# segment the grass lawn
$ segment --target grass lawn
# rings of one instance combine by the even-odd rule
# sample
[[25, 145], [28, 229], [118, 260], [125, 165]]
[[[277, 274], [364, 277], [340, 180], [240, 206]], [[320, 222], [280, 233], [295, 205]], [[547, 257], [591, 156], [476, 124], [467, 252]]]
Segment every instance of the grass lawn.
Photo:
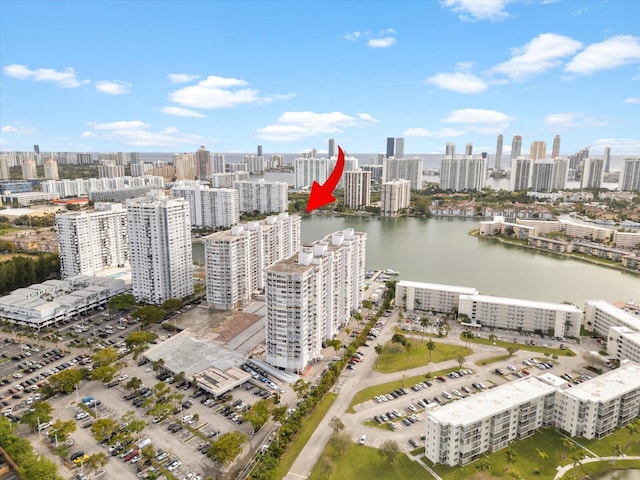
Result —
[[[514, 478], [510, 471], [518, 471], [520, 477], [526, 479], [538, 478], [542, 480], [550, 480], [554, 478], [556, 471], [556, 466], [568, 464], [569, 460], [565, 458], [567, 449], [563, 446], [563, 437], [552, 429], [544, 429], [529, 438], [512, 443], [510, 447], [515, 454], [515, 464], [507, 466], [505, 449], [489, 454], [485, 458], [492, 467], [489, 473], [496, 479], [510, 479]], [[478, 471], [477, 466], [483, 459], [479, 460], [464, 467], [447, 467], [439, 464], [433, 465], [427, 459], [423, 458], [444, 480], [465, 480]], [[548, 459], [542, 461], [537, 454], [536, 448], [548, 454]], [[533, 472], [536, 468], [540, 471], [539, 475]]]
[[635, 435], [629, 436], [629, 432], [624, 427], [617, 430], [613, 433], [604, 438], [597, 440], [575, 439], [578, 443], [591, 450], [601, 456], [616, 456], [614, 446], [618, 441], [623, 448], [625, 454], [630, 455], [640, 455], [640, 435]]
[[296, 437], [288, 446], [285, 452], [279, 460], [278, 466], [273, 478], [284, 478], [303, 448], [305, 446], [333, 403], [337, 396], [336, 394], [329, 392], [325, 396], [318, 404], [310, 416], [306, 419]]
[[494, 341], [484, 338], [462, 339], [462, 336], [461, 339], [467, 342], [489, 345], [506, 348], [513, 347], [520, 350], [536, 352], [544, 354], [562, 356], [576, 356], [575, 352], [567, 348], [564, 350], [534, 345], [528, 345], [496, 340]]
[[475, 362], [476, 365], [481, 366], [487, 365], [496, 362], [502, 361], [507, 359], [510, 358], [508, 354], [504, 354], [506, 355], [502, 355], [486, 358]]
[[404, 380], [393, 381], [371, 386], [357, 392], [354, 396], [347, 411], [349, 413], [354, 413], [352, 408], [353, 406], [368, 400], [372, 399], [376, 396], [383, 394], [387, 394], [399, 388], [404, 387], [408, 388], [428, 378], [434, 378], [438, 376], [443, 376], [453, 371], [457, 371], [458, 367], [453, 367], [451, 368], [433, 372], [429, 372], [429, 377], [426, 376], [427, 373], [410, 377], [406, 377]]
[[402, 453], [394, 465], [390, 465], [387, 460], [378, 453], [378, 449], [351, 443], [343, 454], [335, 449], [330, 441], [310, 475], [308, 480], [324, 480], [329, 478], [339, 480], [361, 480], [365, 479], [386, 480], [414, 480], [420, 478], [429, 478], [430, 476], [418, 462], [414, 462]]
[[[422, 366], [430, 363], [429, 356], [430, 353], [424, 344], [413, 344], [408, 353], [405, 349], [395, 354], [390, 347], [395, 344], [389, 341], [385, 344], [382, 352], [375, 361], [373, 368], [376, 371], [383, 373], [391, 373]], [[431, 352], [432, 356], [432, 362], [437, 363], [457, 358], [459, 355], [468, 356], [474, 352], [469, 348], [465, 347], [434, 342], [437, 348]]]

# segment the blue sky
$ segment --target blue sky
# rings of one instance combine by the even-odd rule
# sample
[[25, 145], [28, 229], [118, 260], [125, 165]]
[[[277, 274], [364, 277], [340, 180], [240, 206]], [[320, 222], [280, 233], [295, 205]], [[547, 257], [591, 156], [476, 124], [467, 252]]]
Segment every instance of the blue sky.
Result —
[[36, 142], [43, 151], [194, 151], [201, 145], [220, 152], [249, 152], [262, 143], [265, 153], [298, 152], [315, 148], [326, 152], [327, 138], [333, 138], [349, 152], [384, 152], [386, 136], [404, 136], [406, 153], [443, 153], [445, 142], [455, 142], [459, 153], [467, 142], [474, 142], [474, 152], [495, 150], [496, 134], [503, 133], [507, 153], [513, 135], [523, 135], [523, 151], [535, 140], [545, 140], [549, 152], [554, 134], [562, 135], [562, 153], [569, 154], [589, 145], [596, 156], [609, 144], [613, 154], [640, 154], [640, 1], [505, 1], [475, 0], [342, 2], [249, 1], [245, 2], [63, 1], [1, 0], [0, 5], [0, 149], [29, 151]]

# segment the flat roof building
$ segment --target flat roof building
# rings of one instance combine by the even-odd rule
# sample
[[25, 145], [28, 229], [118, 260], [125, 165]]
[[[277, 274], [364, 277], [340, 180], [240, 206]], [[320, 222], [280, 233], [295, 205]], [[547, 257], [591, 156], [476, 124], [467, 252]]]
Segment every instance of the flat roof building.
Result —
[[607, 301], [601, 300], [587, 300], [585, 303], [584, 325], [587, 330], [592, 331], [603, 337], [607, 337], [610, 327], [624, 326], [635, 331], [640, 331], [640, 317], [636, 316], [616, 307]]
[[395, 296], [395, 305], [402, 307], [409, 311], [430, 311], [450, 314], [458, 308], [460, 295], [464, 294], [469, 295], [478, 295], [476, 288], [435, 284], [403, 280], [396, 283]]

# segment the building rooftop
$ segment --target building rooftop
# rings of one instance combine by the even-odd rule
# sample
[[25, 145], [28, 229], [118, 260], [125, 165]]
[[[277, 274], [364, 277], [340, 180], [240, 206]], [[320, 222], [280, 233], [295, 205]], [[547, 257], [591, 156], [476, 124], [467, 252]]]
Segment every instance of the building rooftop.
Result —
[[487, 295], [465, 295], [465, 299], [476, 300], [474, 301], [505, 305], [509, 305], [521, 307], [545, 309], [552, 310], [558, 310], [570, 313], [583, 313], [577, 306], [568, 304], [546, 302], [523, 299], [510, 298], [506, 297], [499, 297]]
[[293, 273], [297, 273], [301, 274], [313, 269], [318, 266], [315, 264], [298, 264], [298, 254], [294, 254], [296, 255], [281, 260], [264, 269], [267, 272]]
[[623, 310], [604, 300], [586, 300], [586, 305], [591, 305], [614, 317], [622, 322], [626, 326], [635, 330], [640, 331], [640, 318], [624, 310]]
[[448, 291], [456, 293], [464, 294], [473, 295], [477, 294], [477, 289], [470, 287], [456, 286], [437, 284], [428, 283], [412, 281], [402, 280], [398, 282], [397, 286], [402, 286], [416, 288]]
[[535, 377], [526, 377], [498, 387], [446, 405], [435, 409], [428, 414], [441, 424], [461, 425], [467, 425], [497, 414], [521, 404], [556, 391], [556, 387], [545, 382]]
[[629, 361], [622, 361], [620, 367], [614, 370], [605, 373], [588, 381], [566, 390], [562, 393], [581, 401], [600, 402], [606, 402], [626, 393], [640, 388], [640, 365]]

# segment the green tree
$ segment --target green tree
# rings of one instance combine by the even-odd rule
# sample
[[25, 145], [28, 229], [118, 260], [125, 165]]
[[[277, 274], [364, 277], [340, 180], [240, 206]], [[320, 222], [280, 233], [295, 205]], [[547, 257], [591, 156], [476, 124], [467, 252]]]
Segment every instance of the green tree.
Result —
[[429, 362], [433, 361], [432, 360], [432, 354], [435, 349], [436, 349], [437, 345], [432, 339], [429, 339], [426, 343], [426, 347], [429, 353]]
[[145, 461], [149, 461], [153, 459], [155, 456], [155, 450], [153, 446], [151, 445], [146, 445], [146, 446], [142, 448], [141, 453]]
[[242, 451], [242, 444], [246, 441], [246, 436], [240, 432], [234, 431], [223, 435], [217, 440], [212, 443], [207, 452], [208, 456], [224, 466], [232, 462]]
[[165, 318], [165, 311], [161, 308], [154, 305], [146, 305], [139, 308], [131, 314], [133, 317], [138, 319], [145, 326], [150, 324], [159, 323]]
[[546, 452], [536, 448], [536, 453], [540, 461], [545, 461], [549, 459], [549, 454]]
[[103, 452], [90, 455], [84, 462], [84, 467], [91, 471], [97, 471], [108, 463], [108, 459], [106, 454]]
[[468, 330], [464, 330], [461, 335], [464, 340], [466, 340], [467, 347], [468, 345], [469, 347], [471, 339], [475, 338], [475, 336], [473, 332]]
[[111, 418], [98, 418], [91, 426], [91, 431], [97, 441], [101, 441], [105, 438], [110, 437], [114, 433], [118, 431], [119, 427], [118, 422]]
[[94, 368], [97, 367], [107, 366], [112, 364], [118, 360], [118, 353], [116, 349], [112, 347], [107, 347], [96, 352], [92, 357], [94, 364]]
[[345, 426], [341, 419], [337, 416], [333, 416], [329, 421], [329, 425], [334, 432], [336, 434], [344, 430]]
[[348, 447], [351, 443], [350, 436], [345, 432], [341, 432], [336, 434], [332, 435], [330, 442], [337, 451], [344, 455]]
[[379, 354], [381, 354], [382, 353], [384, 349], [383, 345], [382, 345], [378, 343], [374, 348], [376, 353]]
[[144, 345], [150, 343], [157, 338], [157, 334], [153, 332], [145, 331], [140, 331], [138, 332], [133, 332], [128, 335], [125, 340], [125, 343], [128, 349], [134, 346]]
[[507, 352], [509, 357], [512, 357], [519, 349], [516, 347], [510, 346], [506, 348]]
[[48, 378], [49, 385], [53, 393], [59, 392], [64, 393], [71, 393], [82, 380], [83, 376], [82, 372], [76, 368], [68, 368]]
[[135, 305], [135, 297], [131, 294], [121, 294], [113, 297], [109, 300], [108, 307], [114, 310], [122, 310], [124, 311], [132, 309]]
[[253, 405], [251, 409], [244, 413], [243, 416], [245, 420], [250, 422], [253, 427], [255, 433], [268, 421], [269, 415], [268, 403], [264, 400], [260, 400]]
[[613, 447], [614, 452], [616, 456], [620, 456], [624, 455], [624, 450], [620, 442], [618, 441], [616, 441]]
[[182, 308], [183, 304], [180, 300], [174, 298], [170, 298], [163, 303], [161, 307], [164, 311], [168, 313], [172, 313]]
[[323, 456], [318, 467], [320, 471], [326, 479], [331, 479], [336, 469], [336, 465], [334, 461], [329, 457]]
[[96, 367], [91, 373], [91, 379], [107, 383], [111, 381], [117, 373], [120, 368], [120, 364], [116, 364], [112, 365], [107, 365]]
[[392, 336], [391, 341], [393, 343], [399, 344], [403, 346], [405, 346], [407, 342], [407, 340], [405, 336], [401, 334], [397, 333]]
[[478, 471], [483, 472], [487, 472], [491, 470], [492, 469], [492, 465], [488, 459], [484, 459], [478, 462], [477, 462], [475, 466]]
[[395, 440], [388, 439], [383, 442], [378, 452], [382, 456], [386, 459], [387, 463], [391, 464], [391, 465], [395, 464], [400, 454], [400, 449], [398, 444]]
[[72, 433], [76, 431], [77, 427], [76, 421], [72, 420], [64, 421], [59, 419], [52, 423], [52, 427], [49, 433], [50, 438], [53, 435], [57, 436], [58, 441], [63, 441]]
[[464, 355], [460, 354], [456, 356], [456, 360], [458, 364], [460, 369], [462, 369], [463, 366], [466, 361], [466, 357]]
[[132, 378], [128, 380], [124, 386], [127, 390], [131, 391], [139, 389], [142, 385], [143, 383], [141, 379], [137, 377], [132, 377]]
[[488, 337], [489, 341], [493, 343], [497, 340], [497, 336], [495, 334], [491, 333]]
[[48, 422], [52, 419], [53, 408], [47, 401], [41, 401], [33, 404], [31, 408], [24, 413], [20, 419], [20, 423], [27, 425], [35, 429], [41, 424]]
[[505, 451], [506, 462], [509, 464], [515, 464], [517, 459], [516, 453], [510, 448], [507, 448]]
[[627, 440], [625, 448], [628, 449], [632, 439], [634, 437], [640, 432], [640, 423], [637, 419], [632, 422], [628, 424], [625, 426], [625, 430], [627, 433]]

